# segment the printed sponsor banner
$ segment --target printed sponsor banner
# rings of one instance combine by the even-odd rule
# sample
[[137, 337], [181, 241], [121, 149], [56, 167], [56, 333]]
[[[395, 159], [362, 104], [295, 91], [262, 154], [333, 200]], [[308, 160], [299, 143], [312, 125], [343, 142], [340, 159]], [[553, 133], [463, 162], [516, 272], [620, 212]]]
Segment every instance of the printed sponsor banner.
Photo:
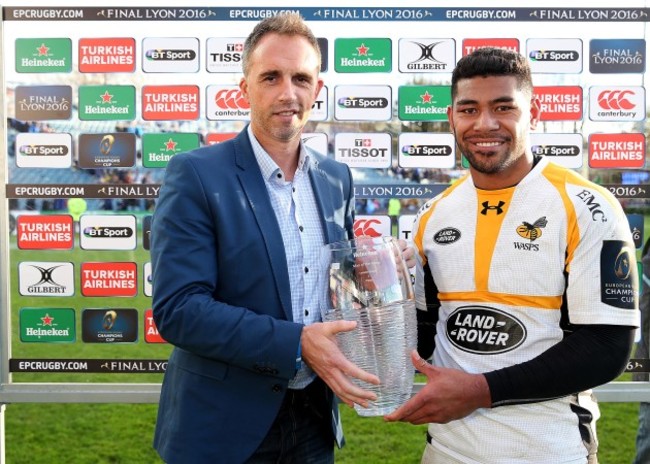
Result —
[[447, 121], [447, 107], [451, 105], [451, 91], [450, 86], [400, 86], [398, 89], [398, 114], [400, 120], [413, 121]]
[[532, 73], [581, 73], [583, 68], [583, 56], [582, 52], [583, 44], [581, 39], [575, 38], [535, 38], [526, 40], [527, 54]]
[[138, 310], [129, 308], [130, 309], [105, 308], [107, 309], [84, 309], [82, 312], [82, 319], [81, 323], [82, 331], [82, 341], [85, 343], [132, 343], [138, 341]]
[[75, 294], [74, 281], [74, 267], [72, 263], [68, 262], [56, 262], [27, 261], [18, 263], [18, 271], [19, 291], [21, 295], [28, 296], [71, 296]]
[[337, 133], [335, 136], [335, 159], [356, 168], [386, 168], [390, 167], [392, 158], [391, 135], [388, 133]]
[[401, 38], [398, 43], [399, 51], [399, 71], [402, 73], [431, 73], [452, 72], [456, 62], [455, 40], [450, 38]]
[[152, 267], [150, 262], [148, 262], [143, 264], [143, 293], [145, 296], [152, 297]]
[[157, 121], [174, 120], [195, 120], [199, 118], [200, 107], [199, 102], [199, 87], [191, 85], [176, 85], [160, 86], [152, 85], [142, 87], [142, 118], [145, 120]]
[[328, 88], [324, 85], [321, 89], [312, 107], [309, 119], [311, 121], [326, 121], [328, 118]]
[[135, 165], [136, 155], [136, 135], [132, 133], [121, 133], [97, 134], [79, 134], [78, 167], [85, 169], [93, 169], [115, 167], [131, 167]]
[[450, 185], [441, 183], [435, 184], [394, 184], [359, 184], [354, 185], [355, 198], [359, 199], [366, 198], [389, 199], [393, 198], [402, 199], [413, 199], [417, 198], [424, 199], [429, 199], [445, 190]]
[[17, 38], [15, 42], [15, 68], [17, 73], [69, 73], [72, 69], [72, 41], [68, 38]]
[[593, 121], [642, 121], [646, 118], [645, 88], [640, 86], [592, 86], [589, 90], [589, 118]]
[[7, 198], [17, 199], [26, 198], [44, 198], [49, 199], [72, 198], [141, 198], [146, 199], [153, 198], [157, 198], [160, 188], [160, 184], [113, 184], [109, 185], [99, 184], [77, 184], [73, 185], [65, 184], [6, 184], [6, 191]]
[[638, 133], [614, 133], [610, 134], [594, 133], [589, 136], [589, 166], [593, 168], [642, 168], [645, 164], [645, 138], [644, 134]]
[[81, 295], [91, 297], [134, 297], [137, 293], [137, 264], [133, 262], [86, 262], [81, 264]]
[[231, 139], [237, 136], [239, 134], [236, 132], [231, 132], [229, 133], [208, 133], [206, 137], [206, 141], [208, 145], [211, 145], [223, 142]]
[[30, 342], [51, 343], [72, 343], [76, 341], [75, 312], [73, 308], [59, 308], [45, 307], [33, 308], [28, 307], [21, 308], [19, 313], [20, 337], [21, 342], [30, 343]]
[[136, 51], [136, 47], [135, 40], [130, 37], [119, 37], [115, 38], [80, 38], [78, 46], [79, 62], [79, 71], [83, 73], [131, 73], [135, 71], [136, 67], [135, 55]]
[[534, 93], [540, 100], [540, 106], [541, 112], [540, 121], [546, 121], [582, 120], [583, 107], [583, 92], [581, 86], [534, 86]]
[[391, 119], [392, 115], [392, 91], [390, 86], [369, 85], [365, 86], [351, 85], [341, 85], [334, 88], [334, 115], [335, 119], [344, 121], [351, 120], [387, 121]]
[[210, 120], [248, 120], [250, 116], [250, 106], [238, 86], [209, 85], [206, 89], [206, 118]]
[[643, 247], [644, 227], [644, 216], [641, 214], [631, 213], [626, 215], [634, 243], [636, 249], [640, 249]]
[[74, 241], [73, 228], [73, 218], [69, 215], [19, 215], [17, 221], [17, 244], [19, 249], [72, 249]]
[[150, 249], [150, 240], [152, 220], [152, 216], [149, 215], [142, 218], [142, 241], [143, 249], [148, 250]]
[[317, 40], [321, 54], [321, 61], [320, 72], [322, 73], [327, 72], [328, 68], [328, 57], [329, 55], [328, 38], [318, 37]]
[[106, 373], [127, 373], [131, 374], [146, 373], [164, 373], [167, 367], [167, 360], [161, 359], [66, 359], [58, 358], [54, 359], [32, 358], [28, 359], [24, 358], [11, 358], [9, 361], [9, 372], [43, 372]]
[[146, 343], [166, 343], [166, 342], [159, 333], [153, 319], [153, 314], [152, 309], [146, 309], [144, 315], [144, 337]]
[[350, 73], [391, 72], [392, 68], [392, 41], [388, 38], [337, 38], [334, 43], [335, 57], [335, 71], [339, 73]]
[[453, 134], [435, 133], [401, 133], [399, 137], [398, 148], [398, 162], [399, 166], [407, 168], [453, 168], [455, 165], [455, 142]]
[[582, 167], [583, 163], [583, 139], [581, 134], [575, 133], [536, 133], [532, 132], [530, 137], [531, 141], [531, 149], [533, 154], [542, 155], [549, 158], [554, 162], [565, 167], [575, 169]]
[[15, 89], [15, 119], [26, 121], [61, 120], [67, 120], [71, 119], [72, 113], [72, 87], [64, 85], [54, 85], [50, 86], [17, 86]]
[[637, 267], [630, 265], [635, 250], [625, 242], [617, 240], [604, 240], [600, 252], [601, 302], [620, 309], [635, 310], [635, 296], [638, 292], [638, 284]]
[[84, 120], [92, 121], [105, 120], [135, 120], [135, 86], [129, 86], [114, 85], [108, 86], [85, 86], [81, 85], [78, 90], [79, 94], [79, 119]]
[[191, 73], [199, 71], [199, 39], [190, 37], [176, 37], [172, 38], [162, 37], [145, 37], [142, 42], [142, 70], [147, 73]]
[[355, 237], [365, 236], [372, 237], [391, 236], [392, 234], [390, 217], [386, 215], [356, 215], [353, 228]]
[[85, 214], [80, 217], [80, 245], [82, 249], [89, 250], [132, 250], [136, 248], [136, 218], [132, 215], [103, 215]]
[[20, 133], [16, 134], [15, 153], [16, 166], [23, 168], [34, 168], [38, 167], [51, 168], [70, 168], [72, 164], [72, 136], [68, 133]]
[[398, 221], [398, 237], [412, 243], [413, 239], [412, 233], [413, 225], [416, 215], [412, 214], [407, 214], [399, 216]]
[[206, 68], [208, 72], [215, 73], [235, 73], [242, 74], [241, 62], [244, 45], [245, 37], [231, 38], [233, 37], [212, 37], [207, 39], [206, 44]]
[[198, 148], [200, 145], [199, 134], [195, 133], [173, 132], [165, 133], [146, 133], [142, 135], [142, 162], [144, 167], [151, 168], [165, 168], [173, 155]]
[[305, 146], [324, 156], [328, 156], [328, 139], [327, 134], [319, 132], [320, 133], [308, 133], [302, 132], [301, 139]]
[[646, 51], [646, 46], [645, 39], [593, 39], [589, 41], [590, 48], [589, 67], [589, 71], [594, 74], [601, 73], [642, 73], [645, 71]]
[[519, 52], [520, 44], [518, 39], [514, 38], [467, 38], [462, 40], [462, 56], [466, 56], [479, 48], [491, 47], [507, 49], [512, 51]]

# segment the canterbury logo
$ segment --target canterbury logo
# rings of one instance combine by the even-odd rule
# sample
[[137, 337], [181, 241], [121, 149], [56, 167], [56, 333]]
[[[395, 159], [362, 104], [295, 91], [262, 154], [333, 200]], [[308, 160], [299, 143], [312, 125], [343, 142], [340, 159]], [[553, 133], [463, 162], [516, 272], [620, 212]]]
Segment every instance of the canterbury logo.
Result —
[[224, 89], [217, 92], [214, 98], [215, 103], [219, 108], [224, 109], [243, 109], [245, 110], [250, 109], [250, 106], [243, 96], [241, 90], [237, 89]]
[[381, 225], [381, 221], [376, 219], [372, 219], [364, 220], [360, 219], [355, 221], [354, 226], [354, 233], [355, 237], [362, 236], [379, 237], [383, 234], [374, 227]]
[[421, 56], [416, 60], [411, 63], [417, 63], [424, 60], [430, 60], [437, 63], [443, 63], [436, 59], [433, 55], [433, 48], [443, 42], [435, 42], [428, 45], [416, 42], [411, 42], [420, 47], [421, 52]]
[[609, 110], [630, 110], [636, 106], [628, 99], [628, 95], [635, 96], [634, 92], [630, 90], [621, 91], [617, 90], [612, 91], [608, 90], [601, 92], [598, 96], [598, 102], [601, 108]]
[[532, 224], [522, 220], [522, 225], [518, 226], [516, 230], [518, 235], [526, 239], [529, 239], [531, 242], [542, 236], [542, 229], [546, 227], [547, 223], [546, 217], [541, 217]]
[[505, 201], [499, 201], [497, 205], [490, 205], [488, 201], [484, 201], [482, 204], [483, 208], [481, 211], [482, 216], [483, 215], [487, 215], [488, 210], [495, 210], [497, 215], [504, 213], [502, 208], [505, 204]]

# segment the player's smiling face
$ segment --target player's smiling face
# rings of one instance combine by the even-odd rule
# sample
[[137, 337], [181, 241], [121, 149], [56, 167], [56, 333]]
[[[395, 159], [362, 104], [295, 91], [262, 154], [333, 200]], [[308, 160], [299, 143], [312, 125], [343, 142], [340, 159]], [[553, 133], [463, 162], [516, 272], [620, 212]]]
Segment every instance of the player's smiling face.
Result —
[[[530, 154], [528, 133], [530, 129], [535, 127], [540, 114], [538, 101], [532, 97], [530, 93], [518, 88], [516, 78], [512, 76], [484, 76], [458, 80], [455, 98], [448, 110], [448, 118], [457, 143], [463, 155], [467, 158], [473, 175], [491, 178], [497, 177], [508, 179], [520, 176], [521, 166]], [[516, 178], [512, 185], [522, 179]]]

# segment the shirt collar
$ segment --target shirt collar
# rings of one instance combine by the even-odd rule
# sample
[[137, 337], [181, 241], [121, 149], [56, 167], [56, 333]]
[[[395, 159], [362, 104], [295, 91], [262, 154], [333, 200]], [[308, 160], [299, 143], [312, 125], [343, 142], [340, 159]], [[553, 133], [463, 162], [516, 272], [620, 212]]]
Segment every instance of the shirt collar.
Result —
[[[261, 145], [252, 132], [250, 123], [247, 128], [247, 132], [251, 143], [256, 160], [262, 173], [263, 178], [267, 180], [277, 180], [277, 174], [282, 172], [276, 163]], [[310, 156], [301, 139], [300, 144], [300, 150], [296, 176], [302, 175], [308, 172], [311, 163]]]

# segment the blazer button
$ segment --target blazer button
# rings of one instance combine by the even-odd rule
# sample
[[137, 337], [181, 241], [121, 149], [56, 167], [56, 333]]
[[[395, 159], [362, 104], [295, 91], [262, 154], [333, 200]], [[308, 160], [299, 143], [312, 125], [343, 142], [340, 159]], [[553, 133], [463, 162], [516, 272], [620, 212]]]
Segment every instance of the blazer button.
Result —
[[281, 392], [283, 391], [282, 385], [278, 384], [274, 384], [272, 387], [272, 391], [276, 393]]

